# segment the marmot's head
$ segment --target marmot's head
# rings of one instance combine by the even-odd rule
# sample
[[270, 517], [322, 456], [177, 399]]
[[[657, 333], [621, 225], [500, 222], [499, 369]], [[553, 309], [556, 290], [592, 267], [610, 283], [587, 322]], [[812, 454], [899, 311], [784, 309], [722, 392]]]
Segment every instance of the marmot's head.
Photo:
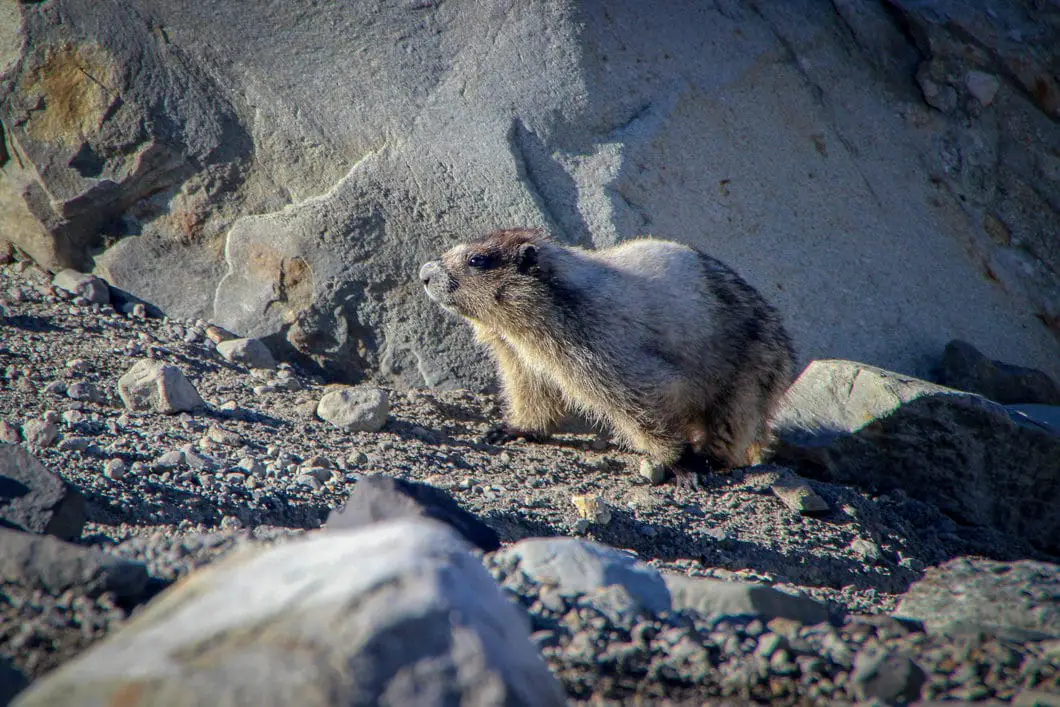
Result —
[[540, 251], [551, 244], [539, 229], [510, 229], [495, 232], [481, 239], [455, 246], [444, 254], [441, 259], [424, 263], [419, 274], [428, 296], [448, 311], [485, 324], [503, 325], [541, 306], [542, 289]]

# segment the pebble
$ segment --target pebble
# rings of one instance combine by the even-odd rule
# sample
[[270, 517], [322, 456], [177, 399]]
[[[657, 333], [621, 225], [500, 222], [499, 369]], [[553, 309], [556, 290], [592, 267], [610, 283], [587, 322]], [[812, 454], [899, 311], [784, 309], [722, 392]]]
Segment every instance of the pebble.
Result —
[[119, 480], [125, 477], [128, 472], [128, 467], [125, 461], [119, 458], [112, 458], [105, 463], [104, 470], [104, 475], [113, 480]]
[[250, 456], [241, 458], [238, 464], [238, 467], [244, 470], [247, 474], [255, 476], [264, 476], [266, 472], [266, 467], [259, 461]]
[[657, 464], [645, 458], [640, 460], [639, 471], [640, 476], [648, 480], [648, 482], [654, 485], [658, 485], [662, 483], [666, 480], [666, 469], [665, 465]]
[[590, 524], [594, 524], [604, 526], [610, 523], [612, 518], [612, 514], [610, 509], [602, 497], [598, 495], [587, 494], [585, 495], [575, 495], [571, 497], [571, 502], [575, 507], [581, 519]]

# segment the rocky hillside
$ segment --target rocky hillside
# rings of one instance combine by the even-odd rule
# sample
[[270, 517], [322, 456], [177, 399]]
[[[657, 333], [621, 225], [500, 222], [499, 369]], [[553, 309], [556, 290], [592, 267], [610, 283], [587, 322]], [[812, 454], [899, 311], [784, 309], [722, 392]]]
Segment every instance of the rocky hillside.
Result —
[[0, 266], [0, 705], [31, 682], [14, 704], [440, 704], [459, 699], [485, 704], [839, 704], [961, 700], [981, 703], [1052, 704], [1060, 697], [1060, 574], [1056, 508], [1060, 500], [1060, 390], [1042, 373], [989, 361], [965, 343], [948, 347], [939, 374], [1008, 400], [1001, 403], [849, 361], [815, 361], [794, 385], [777, 424], [780, 440], [774, 463], [705, 478], [698, 492], [639, 477], [639, 459], [594, 434], [565, 434], [550, 444], [491, 445], [482, 440], [498, 416], [490, 394], [334, 386], [205, 321], [153, 318], [138, 304], [113, 308], [105, 283], [67, 271], [53, 278], [29, 262]]
[[414, 278], [419, 264], [460, 238], [510, 226], [542, 226], [567, 243], [600, 246], [647, 232], [684, 241], [731, 263], [783, 310], [803, 360], [844, 357], [923, 377], [948, 339], [972, 340], [991, 356], [1059, 374], [1060, 254], [1060, 19], [1054, 1], [1011, 0], [986, 4], [941, 0], [672, 1], [659, 8], [633, 0], [535, 3], [384, 2], [318, 3], [307, 0], [134, 0], [102, 6], [97, 0], [4, 3], [0, 18], [0, 235], [48, 269], [93, 270], [115, 287], [173, 317], [203, 319], [244, 336], [265, 337], [272, 348], [338, 379], [448, 388], [485, 385], [490, 373], [464, 329], [444, 319], [422, 298]]

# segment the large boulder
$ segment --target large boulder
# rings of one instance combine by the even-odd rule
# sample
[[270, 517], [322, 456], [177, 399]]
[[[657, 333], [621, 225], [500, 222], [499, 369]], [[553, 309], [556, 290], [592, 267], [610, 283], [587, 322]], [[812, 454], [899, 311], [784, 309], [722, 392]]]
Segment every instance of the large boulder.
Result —
[[[117, 290], [153, 303], [172, 316], [203, 316], [241, 336], [263, 338], [277, 354], [299, 353], [333, 376], [353, 380], [369, 375], [401, 385], [485, 384], [493, 374], [464, 325], [443, 315], [419, 290], [417, 267], [456, 240], [502, 226], [542, 226], [567, 243], [601, 246], [648, 232], [684, 241], [726, 259], [780, 306], [803, 353], [861, 359], [925, 375], [928, 357], [958, 331], [991, 355], [1060, 376], [1060, 355], [1047, 327], [1060, 323], [1054, 261], [1057, 127], [1050, 102], [1026, 95], [1049, 60], [1050, 30], [1025, 31], [968, 65], [948, 15], [976, 28], [958, 2], [674, 2], [662, 9], [640, 2], [496, 3], [336, 3], [131, 0], [104, 8], [91, 0], [57, 0], [47, 3], [6, 3], [0, 11], [0, 112], [6, 147], [0, 153], [0, 233], [49, 267], [91, 268]], [[978, 95], [976, 114], [934, 108], [960, 78], [959, 102]], [[1011, 1], [1027, 22], [999, 13], [998, 22], [1048, 28], [1031, 2]], [[912, 77], [923, 63], [922, 85], [938, 87], [929, 99]], [[1027, 79], [1015, 58], [1033, 57]]]
[[1060, 514], [1051, 511], [1060, 506], [1060, 437], [1029, 422], [1017, 422], [1005, 407], [976, 395], [965, 393], [856, 362], [831, 360], [812, 362], [790, 388], [774, 421], [778, 455], [823, 474], [828, 480], [860, 486], [880, 493], [900, 488], [911, 496], [933, 504], [960, 523], [989, 527], [1024, 538], [1047, 550], [1060, 550]]
[[442, 525], [422, 520], [379, 523], [355, 532], [319, 533], [262, 551], [240, 553], [188, 577], [158, 597], [121, 630], [34, 685], [14, 703], [22, 707], [37, 705], [155, 705], [173, 707], [211, 704], [321, 707], [389, 704], [428, 707], [452, 704], [564, 705], [564, 694], [529, 640], [529, 622], [502, 593], [464, 542]]

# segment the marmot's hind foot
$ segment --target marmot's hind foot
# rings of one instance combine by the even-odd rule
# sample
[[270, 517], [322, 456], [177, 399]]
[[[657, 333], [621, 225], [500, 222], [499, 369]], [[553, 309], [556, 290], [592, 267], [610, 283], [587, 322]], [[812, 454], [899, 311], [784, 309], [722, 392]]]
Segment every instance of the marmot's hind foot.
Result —
[[517, 428], [505, 424], [495, 427], [486, 432], [482, 439], [483, 443], [494, 445], [501, 445], [521, 439], [525, 440], [532, 443], [542, 443], [548, 441], [549, 435], [528, 430]]

